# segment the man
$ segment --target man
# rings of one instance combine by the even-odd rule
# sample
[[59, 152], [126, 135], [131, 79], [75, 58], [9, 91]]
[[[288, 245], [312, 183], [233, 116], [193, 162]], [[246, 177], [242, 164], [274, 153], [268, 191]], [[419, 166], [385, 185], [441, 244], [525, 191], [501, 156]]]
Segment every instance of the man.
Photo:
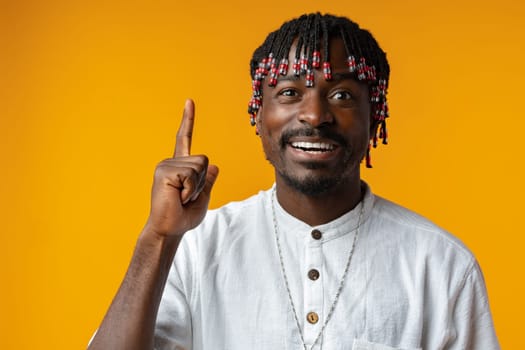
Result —
[[260, 138], [267, 158], [275, 168], [275, 186], [242, 202], [231, 203], [217, 210], [207, 211], [210, 194], [219, 170], [204, 156], [191, 155], [190, 149], [194, 119], [194, 103], [187, 100], [177, 138], [174, 156], [158, 164], [153, 185], [150, 216], [139, 238], [128, 272], [104, 320], [90, 345], [90, 349], [402, 349], [499, 349], [492, 322], [482, 275], [474, 257], [458, 240], [420, 216], [372, 194], [369, 186], [360, 180], [360, 163], [364, 158], [370, 167], [370, 145], [375, 146], [379, 136], [386, 143], [386, 91], [390, 69], [385, 55], [371, 34], [347, 19], [328, 15], [310, 14], [288, 22], [271, 34], [255, 52], [251, 64], [253, 96], [249, 106], [250, 117]]

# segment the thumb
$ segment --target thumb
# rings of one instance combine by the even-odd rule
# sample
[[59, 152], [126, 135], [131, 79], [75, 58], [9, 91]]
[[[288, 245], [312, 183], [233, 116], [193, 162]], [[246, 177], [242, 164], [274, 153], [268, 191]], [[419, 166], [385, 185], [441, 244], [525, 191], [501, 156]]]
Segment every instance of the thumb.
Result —
[[210, 164], [207, 169], [206, 178], [206, 182], [204, 187], [203, 190], [204, 193], [209, 196], [211, 192], [213, 186], [217, 178], [219, 173], [219, 169], [217, 166]]

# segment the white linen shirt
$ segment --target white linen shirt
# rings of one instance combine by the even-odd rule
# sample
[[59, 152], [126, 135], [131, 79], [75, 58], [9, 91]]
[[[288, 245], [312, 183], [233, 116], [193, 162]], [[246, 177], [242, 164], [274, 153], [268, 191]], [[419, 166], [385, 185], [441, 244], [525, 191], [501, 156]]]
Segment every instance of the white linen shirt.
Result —
[[[367, 350], [418, 349], [432, 350], [447, 349], [499, 349], [492, 321], [482, 274], [474, 257], [461, 242], [419, 215], [372, 194], [365, 183], [364, 206], [355, 249], [343, 289], [331, 318], [314, 348], [326, 350], [339, 349]], [[155, 349], [190, 349], [199, 350], [304, 349], [284, 281], [276, 243], [272, 211], [273, 190], [267, 190], [241, 202], [234, 202], [218, 209], [209, 211], [200, 226], [185, 235], [178, 249], [165, 289], [158, 314], [155, 333]], [[309, 349], [323, 327], [341, 280], [356, 231], [361, 205], [330, 223], [312, 227], [290, 215], [275, 201], [275, 210], [284, 264], [292, 298], [305, 342]], [[312, 325], [305, 316], [314, 311], [320, 320]], [[319, 274], [316, 280], [309, 279], [308, 272], [314, 268]], [[315, 229], [319, 230], [323, 236], [316, 240], [311, 233]]]

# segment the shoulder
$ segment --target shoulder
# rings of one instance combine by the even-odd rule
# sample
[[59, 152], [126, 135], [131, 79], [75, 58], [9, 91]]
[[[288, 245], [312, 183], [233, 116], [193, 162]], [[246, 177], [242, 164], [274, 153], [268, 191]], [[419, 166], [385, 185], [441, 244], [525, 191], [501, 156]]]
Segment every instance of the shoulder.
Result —
[[394, 241], [399, 243], [401, 247], [409, 247], [406, 249], [415, 250], [415, 254], [428, 254], [427, 259], [430, 255], [445, 262], [453, 260], [455, 264], [459, 264], [464, 265], [466, 269], [471, 269], [476, 263], [474, 256], [471, 252], [461, 240], [443, 228], [439, 226], [430, 220], [415, 212], [400, 205], [376, 195], [375, 195], [370, 220], [375, 232], [377, 232], [388, 241]]
[[398, 269], [397, 274], [401, 276], [409, 276], [407, 280], [418, 279], [450, 300], [454, 300], [469, 281], [475, 285], [482, 286], [483, 282], [477, 261], [474, 255], [460, 239], [428, 219], [404, 207], [378, 196], [374, 196], [374, 204], [367, 225], [369, 227], [367, 231], [368, 237], [364, 238], [367, 250], [366, 254], [374, 263], [383, 262], [390, 272]]

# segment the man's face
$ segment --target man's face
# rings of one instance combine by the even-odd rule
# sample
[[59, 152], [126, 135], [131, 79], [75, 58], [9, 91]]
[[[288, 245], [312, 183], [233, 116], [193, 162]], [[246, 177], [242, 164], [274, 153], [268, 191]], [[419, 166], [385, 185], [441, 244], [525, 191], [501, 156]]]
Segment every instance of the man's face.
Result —
[[[329, 82], [324, 79], [322, 70], [314, 69], [315, 79], [314, 87], [306, 88], [304, 76], [297, 79], [290, 68], [287, 76], [280, 77], [275, 87], [269, 87], [267, 81], [263, 82], [263, 101], [257, 117], [257, 124], [266, 157], [275, 168], [277, 176], [294, 189], [308, 195], [320, 195], [341, 189], [345, 184], [360, 179], [359, 165], [365, 154], [369, 142], [371, 125], [371, 116], [368, 86], [356, 80], [348, 71], [346, 60], [346, 53], [342, 40], [333, 38], [330, 43], [330, 58], [333, 79]], [[295, 43], [290, 52], [289, 62], [293, 62], [295, 51]]]

